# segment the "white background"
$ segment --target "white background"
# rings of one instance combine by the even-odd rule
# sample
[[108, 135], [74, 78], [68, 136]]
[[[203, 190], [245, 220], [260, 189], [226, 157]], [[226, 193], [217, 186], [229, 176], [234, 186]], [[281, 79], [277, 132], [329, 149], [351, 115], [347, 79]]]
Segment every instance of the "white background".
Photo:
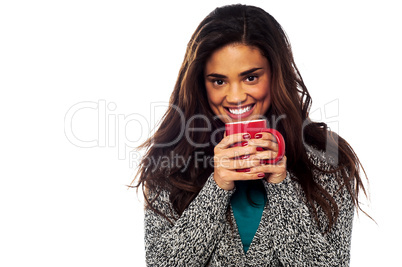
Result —
[[[0, 149], [1, 157], [0, 179], [0, 266], [144, 266], [143, 225], [142, 205], [134, 190], [126, 190], [135, 173], [136, 154], [129, 154], [130, 146], [124, 151], [125, 145], [138, 145], [147, 137], [154, 122], [162, 113], [164, 107], [151, 108], [151, 102], [168, 102], [189, 39], [199, 22], [217, 6], [234, 3], [230, 1], [88, 1], [16, 1], [1, 1], [0, 8]], [[313, 114], [330, 123], [353, 147], [362, 161], [370, 180], [371, 205], [365, 208], [377, 220], [378, 226], [361, 213], [354, 223], [351, 266], [395, 266], [399, 263], [401, 230], [399, 221], [401, 177], [399, 170], [401, 145], [399, 139], [402, 44], [400, 34], [401, 18], [396, 1], [264, 1], [241, 1], [262, 7], [277, 19], [289, 36], [297, 65], [313, 98]], [[67, 138], [65, 132], [65, 116], [68, 128], [82, 141], [98, 140], [98, 146], [83, 148]], [[79, 103], [100, 108], [79, 110], [71, 120], [71, 112]], [[98, 114], [104, 102], [107, 107], [103, 111], [107, 119], [103, 119], [98, 130]]]

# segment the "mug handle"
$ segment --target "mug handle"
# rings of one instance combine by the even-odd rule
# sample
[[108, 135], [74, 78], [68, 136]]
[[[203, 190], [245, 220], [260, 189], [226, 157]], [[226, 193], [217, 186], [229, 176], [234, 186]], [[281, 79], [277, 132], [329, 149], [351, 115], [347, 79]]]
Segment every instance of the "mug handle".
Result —
[[262, 129], [262, 132], [266, 132], [270, 133], [276, 138], [278, 146], [278, 154], [276, 158], [272, 159], [263, 160], [264, 164], [275, 164], [282, 159], [285, 153], [285, 142], [283, 137], [280, 132], [274, 129], [268, 128], [270, 129]]

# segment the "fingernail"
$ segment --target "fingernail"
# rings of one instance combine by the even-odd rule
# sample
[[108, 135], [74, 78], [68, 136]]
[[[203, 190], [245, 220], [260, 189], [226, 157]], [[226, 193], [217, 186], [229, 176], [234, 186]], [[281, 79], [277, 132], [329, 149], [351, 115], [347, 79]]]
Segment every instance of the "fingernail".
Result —
[[259, 133], [255, 135], [255, 139], [259, 139], [262, 138], [262, 134]]
[[263, 151], [265, 150], [261, 147], [257, 147], [256, 150], [259, 151]]
[[245, 155], [240, 158], [242, 159], [246, 159], [250, 158], [250, 155]]
[[250, 168], [246, 168], [242, 170], [245, 172], [250, 172], [251, 169]]
[[251, 139], [251, 135], [247, 133], [248, 134], [245, 134], [243, 135], [243, 139]]
[[265, 173], [259, 173], [258, 176], [259, 177], [261, 178], [265, 176]]
[[248, 144], [248, 142], [244, 142], [243, 141], [242, 146], [247, 146]]

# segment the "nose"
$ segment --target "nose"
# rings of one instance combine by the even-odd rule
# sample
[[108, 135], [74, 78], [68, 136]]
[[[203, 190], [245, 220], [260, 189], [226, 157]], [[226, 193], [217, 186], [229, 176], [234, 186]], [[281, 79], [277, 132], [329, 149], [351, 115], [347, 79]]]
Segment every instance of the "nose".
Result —
[[235, 84], [231, 84], [227, 93], [226, 97], [226, 101], [230, 104], [235, 105], [239, 105], [245, 102], [247, 98], [247, 95], [245, 91], [240, 84], [236, 83]]

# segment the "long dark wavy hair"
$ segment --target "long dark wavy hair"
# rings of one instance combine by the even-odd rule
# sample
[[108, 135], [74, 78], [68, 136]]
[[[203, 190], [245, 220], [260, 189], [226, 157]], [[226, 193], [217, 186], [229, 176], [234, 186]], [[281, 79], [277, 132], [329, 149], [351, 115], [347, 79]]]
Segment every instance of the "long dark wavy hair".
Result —
[[[274, 125], [283, 135], [286, 143], [287, 169], [295, 175], [305, 194], [309, 206], [315, 219], [319, 225], [317, 206], [323, 210], [328, 221], [326, 232], [332, 227], [338, 216], [339, 210], [334, 198], [320, 185], [313, 179], [315, 170], [331, 173], [335, 173], [341, 186], [346, 186], [356, 207], [360, 208], [358, 200], [359, 188], [366, 194], [360, 175], [360, 162], [350, 145], [342, 138], [329, 130], [326, 124], [313, 122], [308, 118], [312, 100], [294, 61], [289, 41], [280, 24], [268, 13], [257, 7], [238, 4], [217, 8], [200, 23], [188, 44], [186, 52], [170, 101], [170, 105], [154, 135], [138, 148], [147, 150], [140, 164], [136, 187], [142, 187], [147, 207], [169, 219], [151, 206], [153, 201], [148, 199], [148, 191], [159, 192], [166, 189], [170, 194], [170, 198], [174, 211], [180, 216], [199, 192], [213, 171], [213, 148], [223, 137], [223, 122], [215, 116], [208, 103], [204, 79], [204, 67], [213, 52], [224, 46], [237, 43], [257, 47], [269, 62], [272, 74], [271, 87], [271, 105], [265, 116], [268, 120], [285, 116]], [[331, 163], [331, 168], [323, 169], [313, 163], [308, 157], [307, 146], [318, 151], [326, 151], [327, 161]], [[190, 129], [204, 129], [198, 131]]]

